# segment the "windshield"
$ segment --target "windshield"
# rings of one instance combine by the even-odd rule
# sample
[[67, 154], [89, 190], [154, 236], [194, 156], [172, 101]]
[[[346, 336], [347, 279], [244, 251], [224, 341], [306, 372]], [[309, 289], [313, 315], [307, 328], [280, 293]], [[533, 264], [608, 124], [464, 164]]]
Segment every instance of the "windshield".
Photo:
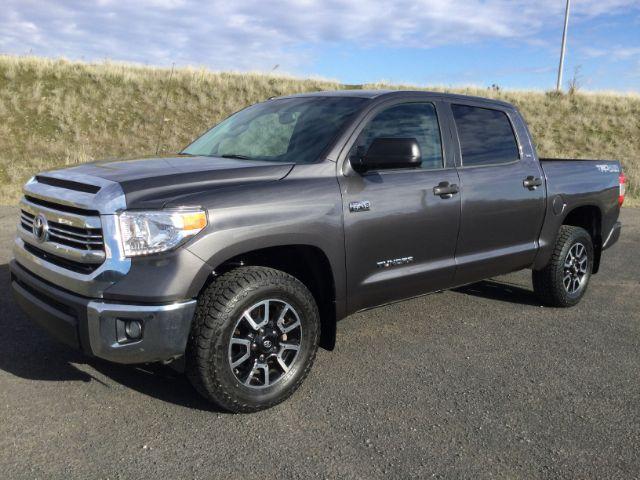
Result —
[[183, 150], [182, 154], [211, 156], [301, 164], [314, 162], [350, 117], [362, 106], [366, 99], [346, 97], [300, 97], [296, 98], [273, 100], [251, 106], [231, 116], [211, 129]]

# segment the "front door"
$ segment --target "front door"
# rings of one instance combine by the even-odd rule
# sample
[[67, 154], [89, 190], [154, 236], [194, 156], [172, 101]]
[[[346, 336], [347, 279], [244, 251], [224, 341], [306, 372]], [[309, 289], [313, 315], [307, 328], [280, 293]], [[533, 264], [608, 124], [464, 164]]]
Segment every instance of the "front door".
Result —
[[375, 138], [415, 138], [420, 146], [422, 162], [420, 168], [371, 171], [361, 174], [347, 168], [339, 178], [343, 199], [349, 310], [354, 311], [414, 296], [451, 285], [456, 267], [454, 258], [460, 211], [460, 195], [454, 191], [459, 183], [458, 175], [446, 147], [449, 133], [439, 126], [436, 104], [432, 103], [415, 102], [395, 104], [381, 108], [371, 113], [349, 150], [350, 157], [365, 152]]

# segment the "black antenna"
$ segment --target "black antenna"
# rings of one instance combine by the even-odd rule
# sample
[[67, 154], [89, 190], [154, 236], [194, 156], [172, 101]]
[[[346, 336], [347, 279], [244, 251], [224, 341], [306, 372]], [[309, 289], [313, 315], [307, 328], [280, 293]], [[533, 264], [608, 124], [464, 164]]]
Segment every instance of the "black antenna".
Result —
[[[168, 100], [169, 90], [168, 87], [166, 92], [164, 104], [161, 117], [159, 130], [158, 134], [157, 145], [155, 154], [158, 155], [160, 146], [161, 138], [163, 131], [164, 121]], [[173, 62], [169, 78], [168, 83], [170, 83], [174, 72], [175, 62]]]

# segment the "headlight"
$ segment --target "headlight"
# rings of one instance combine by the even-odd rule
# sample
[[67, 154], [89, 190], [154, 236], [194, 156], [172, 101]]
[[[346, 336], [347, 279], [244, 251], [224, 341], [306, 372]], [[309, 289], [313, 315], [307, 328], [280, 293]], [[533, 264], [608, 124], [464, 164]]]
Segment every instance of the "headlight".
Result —
[[207, 217], [205, 212], [201, 210], [168, 210], [164, 211], [125, 211], [118, 216], [125, 255], [129, 257], [158, 253], [173, 249], [205, 228], [207, 224]]

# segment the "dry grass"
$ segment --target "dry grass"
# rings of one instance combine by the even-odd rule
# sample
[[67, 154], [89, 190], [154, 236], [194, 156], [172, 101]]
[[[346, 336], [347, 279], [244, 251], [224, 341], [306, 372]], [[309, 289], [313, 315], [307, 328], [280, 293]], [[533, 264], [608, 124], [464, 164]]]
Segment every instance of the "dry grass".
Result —
[[[178, 150], [205, 129], [239, 108], [272, 96], [308, 91], [347, 88], [337, 83], [325, 80], [301, 79], [264, 74], [216, 73], [202, 69], [180, 68], [172, 72], [168, 69], [109, 63], [92, 64], [28, 57], [0, 56], [0, 204], [16, 202], [23, 181], [35, 172], [49, 168], [79, 163], [101, 158], [128, 157], [155, 154], [160, 127], [163, 131], [160, 149], [164, 153]], [[521, 91], [498, 91], [476, 88], [447, 90], [504, 99], [517, 105], [525, 115], [542, 156], [558, 156], [621, 159], [629, 179], [628, 196], [640, 198], [640, 96], [609, 93], [579, 93], [573, 96]], [[365, 85], [369, 88], [390, 88], [387, 84]]]

